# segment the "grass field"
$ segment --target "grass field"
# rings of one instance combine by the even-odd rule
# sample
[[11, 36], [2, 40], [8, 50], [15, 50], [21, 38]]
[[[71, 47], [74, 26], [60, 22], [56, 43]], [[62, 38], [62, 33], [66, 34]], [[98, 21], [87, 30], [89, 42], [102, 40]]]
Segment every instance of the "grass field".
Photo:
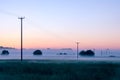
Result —
[[120, 65], [119, 63], [115, 63], [99, 62], [91, 62], [83, 61], [85, 62], [75, 61], [43, 61], [22, 61], [24, 62], [16, 61], [0, 61], [0, 80], [120, 80]]

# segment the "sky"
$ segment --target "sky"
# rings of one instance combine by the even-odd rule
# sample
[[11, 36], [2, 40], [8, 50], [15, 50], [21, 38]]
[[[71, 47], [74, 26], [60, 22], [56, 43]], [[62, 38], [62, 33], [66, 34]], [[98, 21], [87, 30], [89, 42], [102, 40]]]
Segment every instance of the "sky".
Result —
[[120, 0], [0, 0], [0, 45], [2, 46], [6, 46], [11, 47], [20, 48], [20, 19], [17, 18], [20, 17], [26, 17], [23, 21], [23, 47], [26, 48], [76, 48], [76, 42], [79, 42], [79, 48], [84, 49], [97, 49], [95, 48], [102, 49], [106, 48], [115, 49], [120, 49]]

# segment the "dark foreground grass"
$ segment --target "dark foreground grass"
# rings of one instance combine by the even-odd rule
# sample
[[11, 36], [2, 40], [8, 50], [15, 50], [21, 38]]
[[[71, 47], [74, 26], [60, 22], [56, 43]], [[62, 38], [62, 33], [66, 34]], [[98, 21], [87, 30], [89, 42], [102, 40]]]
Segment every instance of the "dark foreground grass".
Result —
[[110, 63], [103, 63], [101, 62], [97, 63], [86, 62], [64, 63], [42, 63], [38, 61], [38, 63], [31, 62], [27, 61], [21, 62], [17, 61], [13, 62], [12, 61], [6, 62], [8, 61], [4, 61], [0, 62], [0, 80], [120, 80], [120, 64]]

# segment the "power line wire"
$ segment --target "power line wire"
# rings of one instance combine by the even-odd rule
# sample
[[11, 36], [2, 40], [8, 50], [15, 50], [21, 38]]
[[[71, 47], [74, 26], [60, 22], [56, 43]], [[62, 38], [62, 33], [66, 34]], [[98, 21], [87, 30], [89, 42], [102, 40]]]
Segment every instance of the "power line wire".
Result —
[[49, 29], [44, 28], [44, 25], [42, 28], [41, 25], [36, 23], [28, 18], [27, 17], [27, 21], [25, 21], [29, 23], [28, 24], [32, 25], [37, 28], [38, 27], [40, 27], [40, 30], [44, 30], [42, 31], [46, 32], [50, 35], [51, 33], [51, 35], [57, 37], [55, 38], [59, 38], [64, 39], [68, 41], [68, 40], [74, 42], [74, 41], [67, 37], [63, 37], [63, 36], [54, 32]]
[[[67, 37], [64, 37], [59, 34], [56, 33], [50, 30], [43, 27], [41, 27], [41, 25], [36, 23], [28, 18], [26, 16], [26, 22], [28, 22], [28, 24], [33, 25], [35, 27], [36, 25], [36, 29], [38, 27], [40, 27], [40, 30], [44, 30], [42, 31], [46, 32], [50, 35], [51, 33], [51, 35], [56, 37], [57, 38], [58, 38], [69, 41], [74, 42], [74, 41]], [[17, 17], [19, 16], [19, 15], [12, 12], [11, 12], [4, 10], [0, 9], [0, 13], [6, 15]]]
[[17, 17], [19, 16], [19, 15], [5, 10], [0, 9], [0, 13], [6, 15]]

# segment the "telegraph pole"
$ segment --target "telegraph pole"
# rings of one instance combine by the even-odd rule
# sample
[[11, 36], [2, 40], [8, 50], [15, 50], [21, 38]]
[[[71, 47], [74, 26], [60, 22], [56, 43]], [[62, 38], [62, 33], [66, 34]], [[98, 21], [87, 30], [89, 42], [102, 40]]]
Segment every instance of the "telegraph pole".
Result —
[[23, 19], [26, 17], [19, 17], [18, 19], [22, 20], [21, 21], [21, 62], [23, 59]]
[[79, 54], [78, 56], [79, 52], [79, 42], [76, 42], [77, 46], [77, 60], [78, 58]]

